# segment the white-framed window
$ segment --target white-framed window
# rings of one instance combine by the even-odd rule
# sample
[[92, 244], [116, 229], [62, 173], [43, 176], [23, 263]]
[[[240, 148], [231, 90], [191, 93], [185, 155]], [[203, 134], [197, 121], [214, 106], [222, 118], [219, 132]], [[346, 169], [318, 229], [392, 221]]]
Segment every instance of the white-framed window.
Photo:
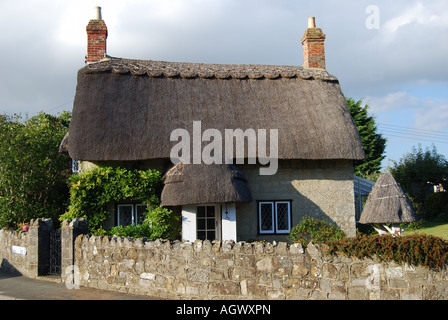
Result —
[[117, 204], [117, 226], [124, 225], [134, 225], [143, 223], [145, 217], [144, 213], [147, 208], [147, 204]]
[[72, 160], [72, 173], [78, 173], [79, 171], [80, 164], [79, 160], [73, 159]]
[[288, 234], [291, 230], [291, 201], [287, 200], [277, 201], [258, 201], [258, 225], [260, 234]]

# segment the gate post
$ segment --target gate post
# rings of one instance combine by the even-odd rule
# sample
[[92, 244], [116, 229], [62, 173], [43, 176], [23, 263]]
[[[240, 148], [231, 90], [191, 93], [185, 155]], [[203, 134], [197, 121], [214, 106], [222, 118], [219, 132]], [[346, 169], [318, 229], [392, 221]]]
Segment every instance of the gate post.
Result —
[[74, 243], [77, 237], [81, 234], [88, 234], [88, 221], [84, 218], [76, 218], [70, 222], [67, 220], [64, 221], [61, 228], [61, 276], [62, 280], [66, 283], [74, 278], [72, 273], [74, 269], [75, 259], [75, 252]]
[[47, 274], [50, 265], [49, 256], [49, 238], [50, 232], [54, 230], [52, 219], [50, 218], [38, 218], [30, 221], [29, 238], [30, 238], [29, 253], [29, 269], [31, 273], [30, 276], [32, 277], [36, 277]]

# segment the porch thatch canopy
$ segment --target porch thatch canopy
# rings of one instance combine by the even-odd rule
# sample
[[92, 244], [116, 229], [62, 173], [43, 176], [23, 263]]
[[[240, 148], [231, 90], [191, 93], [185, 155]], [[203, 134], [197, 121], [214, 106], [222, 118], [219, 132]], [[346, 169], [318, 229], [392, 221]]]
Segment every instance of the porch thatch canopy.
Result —
[[400, 186], [390, 173], [383, 173], [378, 179], [368, 197], [360, 218], [359, 222], [363, 224], [384, 224], [391, 223], [395, 224], [404, 223], [410, 223], [419, 220], [419, 219], [410, 201]]
[[169, 140], [172, 131], [179, 128], [186, 129], [191, 135], [193, 121], [201, 121], [203, 130], [214, 128], [224, 134], [225, 129], [266, 129], [269, 144], [269, 129], [278, 129], [278, 159], [345, 159], [356, 160], [364, 158], [364, 151], [357, 129], [351, 116], [337, 79], [325, 71], [314, 71], [295, 66], [227, 65], [131, 60], [113, 58], [108, 61], [90, 64], [78, 71], [78, 80], [69, 135], [64, 143], [71, 157], [80, 160], [97, 161], [120, 160], [125, 161], [169, 158], [171, 149], [176, 143]]
[[164, 186], [161, 197], [161, 206], [176, 206], [192, 204], [219, 203], [226, 203], [247, 202], [251, 202], [251, 194], [246, 179], [240, 170], [233, 165], [225, 164], [218, 165], [190, 164], [179, 163], [169, 170], [165, 175]]

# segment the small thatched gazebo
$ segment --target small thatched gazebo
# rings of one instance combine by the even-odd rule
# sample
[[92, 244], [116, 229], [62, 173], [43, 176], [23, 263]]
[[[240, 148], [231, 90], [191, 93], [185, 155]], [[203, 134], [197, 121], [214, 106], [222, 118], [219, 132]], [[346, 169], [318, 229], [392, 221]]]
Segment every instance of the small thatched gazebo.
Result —
[[360, 218], [359, 223], [372, 225], [380, 234], [385, 234], [388, 232], [392, 234], [399, 234], [404, 230], [399, 225], [403, 223], [410, 223], [418, 220], [419, 219], [409, 199], [390, 173], [385, 173], [380, 176], [369, 195], [366, 203], [364, 207]]

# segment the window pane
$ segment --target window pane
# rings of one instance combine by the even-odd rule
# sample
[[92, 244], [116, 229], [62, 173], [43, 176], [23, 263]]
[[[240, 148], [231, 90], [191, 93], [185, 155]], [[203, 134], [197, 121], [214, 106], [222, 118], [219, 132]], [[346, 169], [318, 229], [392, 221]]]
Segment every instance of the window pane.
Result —
[[140, 204], [136, 205], [136, 220], [138, 224], [142, 224], [146, 218], [144, 214], [147, 210], [147, 206], [143, 204]]
[[271, 203], [260, 203], [260, 231], [265, 231], [265, 232], [269, 231], [273, 231], [273, 204]]
[[207, 229], [215, 229], [215, 219], [213, 218], [209, 219], [211, 218], [207, 219]]
[[207, 217], [215, 217], [215, 206], [207, 206]]
[[205, 220], [206, 219], [197, 219], [197, 229], [200, 230], [205, 230], [205, 225], [206, 227]]
[[129, 225], [133, 223], [133, 205], [119, 205], [118, 208], [118, 219], [119, 225]]
[[206, 232], [204, 231], [198, 231], [197, 234], [197, 238], [200, 240], [206, 240]]
[[198, 206], [197, 209], [197, 216], [200, 217], [205, 217], [205, 207], [203, 206]]
[[210, 240], [215, 240], [215, 232], [214, 230], [212, 231], [208, 231], [207, 234], [207, 239]]
[[289, 217], [290, 217], [289, 210], [289, 203], [283, 202], [279, 202], [281, 203], [276, 203], [277, 211], [277, 230], [280, 231], [288, 231], [290, 230], [290, 226]]

